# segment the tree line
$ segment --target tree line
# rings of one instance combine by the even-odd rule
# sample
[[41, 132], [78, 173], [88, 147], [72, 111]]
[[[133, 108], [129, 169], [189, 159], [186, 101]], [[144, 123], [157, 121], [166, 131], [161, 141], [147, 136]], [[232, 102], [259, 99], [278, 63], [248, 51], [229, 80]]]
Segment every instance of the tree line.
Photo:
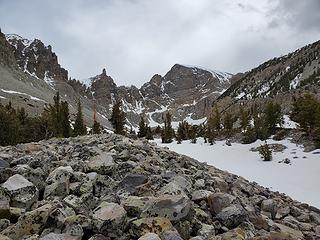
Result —
[[[33, 117], [28, 115], [23, 107], [15, 109], [10, 102], [6, 105], [0, 104], [0, 145], [4, 146], [7, 145], [14, 145], [19, 143], [23, 143], [37, 141], [54, 137], [62, 137], [66, 138], [72, 136], [87, 135], [87, 128], [84, 122], [80, 99], [78, 100], [77, 113], [74, 123], [71, 123], [68, 103], [65, 101], [61, 101], [59, 91], [53, 98], [53, 104], [47, 105], [39, 116]], [[95, 113], [94, 116], [94, 122], [90, 133], [96, 134], [101, 133], [102, 129], [101, 125], [97, 122]]]
[[[190, 124], [186, 121], [179, 122], [176, 132], [172, 126], [172, 116], [170, 112], [166, 112], [163, 117], [163, 127], [150, 128], [143, 116], [141, 116], [137, 135], [132, 128], [129, 130], [125, 127], [126, 121], [126, 115], [122, 108], [120, 100], [113, 105], [112, 112], [109, 120], [113, 127], [114, 133], [124, 135], [134, 138], [145, 138], [149, 140], [153, 139], [155, 135], [161, 137], [163, 143], [171, 143], [174, 139], [179, 143], [185, 140], [189, 140], [193, 143], [196, 143], [198, 137], [203, 137], [206, 142], [213, 144], [216, 139], [230, 138], [232, 136], [239, 133], [243, 136], [242, 143], [252, 143], [258, 139], [265, 140], [272, 135], [279, 135], [283, 121], [283, 114], [280, 105], [270, 100], [261, 111], [257, 104], [248, 109], [241, 107], [237, 113], [233, 113], [227, 112], [223, 114], [219, 110], [217, 106], [214, 107], [206, 122], [198, 125], [194, 125]], [[24, 108], [14, 109], [10, 103], [4, 106], [0, 102], [0, 145], [15, 145], [13, 144], [37, 141], [54, 137], [66, 137], [83, 135], [88, 134], [99, 134], [104, 130], [96, 118], [96, 112], [94, 109], [93, 124], [89, 133], [84, 122], [81, 104], [80, 100], [78, 101], [77, 112], [74, 122], [71, 123], [68, 104], [66, 101], [61, 101], [58, 91], [53, 99], [53, 104], [47, 105], [41, 115], [34, 117], [29, 117]], [[293, 99], [292, 110], [290, 115], [290, 119], [298, 123], [300, 127], [308, 138], [312, 139], [320, 147], [320, 102], [314, 95], [307, 94]]]
[[[262, 110], [256, 103], [251, 108], [246, 109], [242, 106], [237, 113], [233, 113], [227, 112], [222, 115], [217, 106], [214, 107], [206, 122], [198, 125], [194, 125], [190, 124], [186, 121], [179, 122], [176, 132], [172, 127], [172, 117], [170, 112], [166, 112], [163, 119], [163, 127], [158, 126], [155, 130], [148, 129], [150, 134], [156, 135], [160, 135], [163, 143], [170, 143], [175, 139], [178, 144], [185, 140], [189, 140], [193, 143], [196, 143], [198, 137], [203, 137], [206, 142], [212, 144], [217, 138], [222, 139], [229, 138], [236, 134], [241, 134], [243, 143], [248, 144], [260, 139], [265, 140], [274, 134], [274, 138], [280, 138], [285, 133], [282, 127], [284, 123], [284, 117], [282, 112], [281, 105], [275, 102], [269, 101]], [[320, 147], [320, 101], [313, 95], [307, 94], [293, 99], [292, 110], [289, 117], [292, 121], [296, 122], [307, 137], [315, 142], [318, 147]], [[138, 137], [146, 137], [146, 129], [149, 127], [145, 124], [145, 120], [141, 118]], [[148, 136], [148, 139], [152, 139], [152, 136]]]

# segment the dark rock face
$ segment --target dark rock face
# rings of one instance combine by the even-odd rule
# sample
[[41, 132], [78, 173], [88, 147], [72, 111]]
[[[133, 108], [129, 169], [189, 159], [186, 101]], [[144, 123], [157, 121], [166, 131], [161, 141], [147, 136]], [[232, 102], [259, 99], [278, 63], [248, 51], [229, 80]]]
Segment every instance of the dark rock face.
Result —
[[17, 63], [14, 54], [14, 48], [7, 42], [6, 37], [1, 31], [1, 28], [0, 30], [0, 63], [6, 65], [4, 66], [15, 67], [13, 68], [17, 67]]
[[[297, 202], [282, 194], [276, 193], [236, 176], [141, 140], [134, 140], [111, 134], [104, 134], [65, 139], [53, 139], [36, 143], [22, 144], [17, 147], [0, 147], [0, 155], [14, 163], [2, 169], [11, 170], [12, 174], [2, 175], [3, 181], [0, 187], [0, 239], [119, 239], [161, 240], [170, 239], [213, 240], [234, 239], [319, 239], [320, 211], [313, 207]], [[83, 148], [91, 154], [81, 154]]]
[[56, 55], [52, 50], [52, 46], [45, 46], [40, 40], [36, 39], [32, 41], [23, 38], [17, 35], [6, 35], [7, 39], [10, 44], [15, 47], [14, 53], [17, 63], [21, 69], [26, 72], [26, 71], [31, 74], [35, 74], [38, 78], [43, 79], [49, 78], [54, 79], [58, 81], [68, 81], [68, 72], [58, 64], [58, 59]]

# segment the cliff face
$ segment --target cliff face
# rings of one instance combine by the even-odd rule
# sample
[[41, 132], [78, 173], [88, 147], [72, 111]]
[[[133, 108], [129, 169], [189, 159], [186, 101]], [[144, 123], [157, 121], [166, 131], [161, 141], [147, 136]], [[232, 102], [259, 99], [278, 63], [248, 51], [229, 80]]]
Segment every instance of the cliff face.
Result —
[[13, 147], [0, 147], [0, 239], [19, 239], [26, 238], [39, 239], [151, 239], [190, 239], [194, 240], [217, 239], [315, 239], [319, 238], [320, 211], [313, 207], [295, 201], [284, 195], [269, 190], [235, 175], [228, 173], [144, 141], [134, 140], [111, 134], [105, 134], [66, 139], [53, 139], [36, 143], [24, 144]]
[[7, 40], [14, 48], [14, 54], [18, 64], [21, 69], [25, 72], [32, 74], [41, 79], [51, 78], [60, 81], [68, 81], [68, 72], [58, 64], [58, 59], [56, 55], [52, 50], [51, 46], [45, 46], [43, 42], [37, 39], [35, 39], [32, 41], [13, 34], [8, 34], [10, 35], [6, 35]]
[[0, 63], [7, 66], [15, 68], [17, 67], [17, 63], [13, 52], [14, 50], [12, 46], [6, 41], [6, 39], [5, 35], [1, 32], [1, 28], [0, 30]]

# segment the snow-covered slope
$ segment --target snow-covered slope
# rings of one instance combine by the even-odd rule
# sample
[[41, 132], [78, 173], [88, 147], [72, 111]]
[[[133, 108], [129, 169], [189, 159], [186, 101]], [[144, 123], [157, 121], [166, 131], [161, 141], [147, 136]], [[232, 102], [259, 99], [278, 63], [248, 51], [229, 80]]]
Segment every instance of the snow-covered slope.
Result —
[[[167, 147], [171, 150], [191, 157], [219, 168], [241, 176], [269, 188], [274, 191], [280, 191], [300, 201], [305, 202], [316, 207], [320, 208], [320, 193], [319, 189], [320, 175], [320, 150], [316, 150], [308, 153], [304, 152], [302, 146], [291, 143], [288, 139], [280, 141], [267, 140], [267, 144], [283, 144], [286, 148], [283, 152], [273, 152], [273, 160], [269, 162], [262, 161], [258, 153], [249, 150], [259, 146], [265, 142], [259, 141], [246, 145], [233, 142], [232, 146], [227, 146], [224, 141], [218, 141], [213, 145], [205, 144], [202, 139], [198, 139], [197, 144], [192, 144], [188, 141], [183, 141], [181, 145], [174, 142], [170, 144], [162, 144], [160, 139], [154, 140], [158, 145]], [[289, 165], [283, 162], [287, 157], [290, 161]]]

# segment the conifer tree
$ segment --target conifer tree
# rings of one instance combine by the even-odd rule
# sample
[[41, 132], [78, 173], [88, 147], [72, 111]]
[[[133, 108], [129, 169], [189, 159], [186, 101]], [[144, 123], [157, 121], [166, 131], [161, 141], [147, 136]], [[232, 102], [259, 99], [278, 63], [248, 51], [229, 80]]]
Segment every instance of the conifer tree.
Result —
[[233, 128], [234, 123], [236, 120], [236, 118], [232, 117], [232, 116], [229, 112], [227, 113], [226, 113], [223, 119], [223, 126], [226, 131], [228, 137], [230, 136]]
[[221, 130], [221, 115], [219, 111], [217, 106], [215, 106], [215, 107], [212, 118], [212, 124], [214, 128], [217, 132]]
[[51, 110], [51, 122], [54, 134], [54, 136], [59, 137], [63, 136], [62, 135], [62, 130], [61, 115], [60, 110], [61, 112], [60, 96], [59, 92], [56, 92], [56, 94], [53, 98], [54, 102], [54, 105], [50, 108]]
[[150, 126], [147, 126], [146, 129], [147, 129], [146, 132], [146, 136], [145, 136], [147, 140], [153, 140], [154, 139], [153, 136], [152, 130]]
[[147, 124], [146, 124], [144, 119], [142, 115], [140, 118], [139, 126], [138, 137], [141, 138], [146, 137], [147, 133]]
[[116, 103], [115, 103], [112, 109], [112, 113], [110, 118], [109, 120], [111, 123], [113, 127], [114, 131], [114, 133], [124, 135], [125, 133], [125, 131], [124, 127], [126, 118], [125, 117], [125, 113], [122, 111], [121, 106], [121, 102], [120, 101]]
[[61, 132], [62, 136], [66, 138], [70, 137], [71, 129], [69, 119], [69, 112], [68, 103], [66, 101], [62, 101], [64, 102], [61, 102], [60, 111], [60, 116], [61, 128]]
[[207, 119], [206, 130], [206, 138], [210, 144], [211, 145], [213, 145], [215, 138], [215, 121], [212, 115]]
[[293, 100], [293, 108], [290, 117], [293, 121], [297, 122], [302, 129], [311, 137], [312, 133], [312, 132], [315, 128], [316, 124], [316, 119], [317, 111], [319, 104], [317, 100], [313, 95], [309, 94], [305, 94], [305, 95]]
[[164, 119], [164, 128], [162, 129], [162, 133], [161, 135], [162, 139], [162, 143], [171, 143], [173, 139], [174, 135], [174, 131], [171, 124], [171, 114], [168, 112], [167, 112]]
[[280, 127], [283, 123], [283, 116], [281, 112], [281, 106], [278, 104], [271, 101], [269, 102], [268, 102], [264, 113], [265, 115], [265, 120], [266, 126], [268, 129], [269, 134], [274, 134], [276, 130], [276, 128], [279, 123]]
[[77, 112], [75, 122], [73, 128], [73, 136], [85, 135], [87, 134], [87, 130], [85, 125], [84, 123], [82, 109], [80, 100], [79, 98], [78, 103]]
[[179, 121], [177, 132], [177, 136], [179, 140], [180, 138], [180, 141], [187, 140], [189, 137], [189, 130], [190, 126], [188, 122], [184, 120], [180, 122]]
[[249, 126], [250, 118], [249, 112], [243, 109], [245, 108], [241, 107], [240, 110], [239, 116], [240, 120], [240, 125], [241, 131], [246, 132]]
[[189, 130], [189, 136], [191, 143], [195, 144], [197, 140], [197, 127], [198, 126], [194, 125], [190, 127]]

